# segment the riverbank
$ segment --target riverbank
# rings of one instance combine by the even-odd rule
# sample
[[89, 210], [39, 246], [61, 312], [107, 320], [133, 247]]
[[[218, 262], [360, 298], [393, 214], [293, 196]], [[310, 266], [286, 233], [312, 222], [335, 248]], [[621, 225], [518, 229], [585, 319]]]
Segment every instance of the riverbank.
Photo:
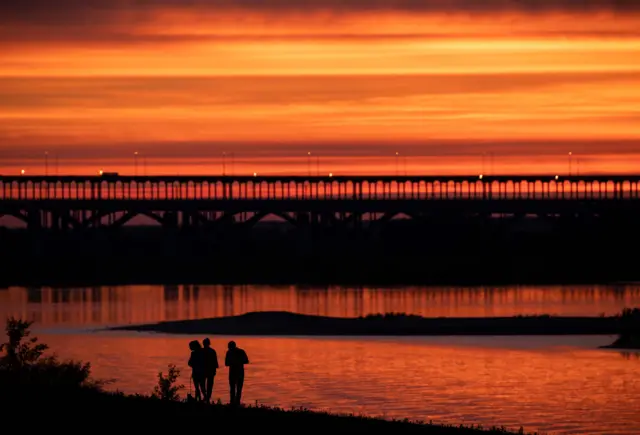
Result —
[[0, 395], [2, 410], [8, 415], [36, 415], [41, 423], [21, 422], [21, 428], [27, 432], [30, 428], [52, 432], [74, 433], [87, 430], [88, 425], [99, 427], [102, 432], [124, 430], [165, 433], [176, 432], [189, 432], [202, 429], [225, 433], [244, 433], [276, 431], [280, 433], [291, 433], [310, 430], [316, 433], [362, 433], [373, 432], [403, 434], [447, 435], [469, 435], [514, 433], [498, 428], [482, 430], [481, 429], [438, 425], [419, 422], [395, 421], [356, 416], [337, 415], [300, 409], [287, 411], [280, 409], [255, 406], [237, 408], [226, 405], [208, 405], [178, 401], [166, 401], [143, 396], [127, 396], [84, 389], [62, 392], [44, 387], [35, 390], [27, 388], [8, 396], [6, 390]]
[[378, 315], [356, 318], [343, 318], [305, 315], [287, 312], [253, 312], [237, 316], [165, 322], [150, 324], [121, 326], [108, 329], [112, 331], [123, 331], [154, 332], [176, 334], [192, 334], [295, 336], [305, 335], [326, 336], [379, 336], [420, 335], [424, 336], [469, 335], [603, 335], [616, 334], [619, 329], [616, 317], [562, 317], [542, 316], [474, 318], [429, 318], [407, 315]]

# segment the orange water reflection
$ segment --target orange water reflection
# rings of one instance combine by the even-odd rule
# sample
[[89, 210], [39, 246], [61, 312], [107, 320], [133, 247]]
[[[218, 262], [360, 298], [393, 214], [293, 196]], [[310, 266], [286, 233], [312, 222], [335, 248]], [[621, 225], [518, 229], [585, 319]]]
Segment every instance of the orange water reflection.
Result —
[[[593, 337], [513, 337], [343, 338], [233, 337], [246, 349], [252, 362], [247, 371], [245, 401], [284, 406], [307, 406], [311, 408], [457, 423], [497, 424], [555, 433], [632, 434], [640, 433], [640, 381], [636, 375], [640, 365], [638, 354], [599, 350], [597, 346], [611, 342], [614, 337], [599, 336]], [[248, 311], [281, 310], [336, 316], [355, 316], [371, 313], [395, 311], [434, 316], [493, 316], [542, 313], [573, 315], [593, 315], [618, 312], [623, 306], [640, 306], [640, 285], [603, 286], [472, 288], [429, 287], [373, 288], [321, 288], [257, 286], [179, 286], [130, 286], [64, 289], [11, 287], [0, 291], [0, 316], [14, 315], [37, 321], [36, 332], [59, 356], [92, 362], [95, 377], [117, 379], [110, 388], [143, 393], [151, 391], [158, 371], [175, 362], [183, 371], [183, 382], [188, 385], [186, 344], [193, 337], [121, 333], [86, 333], [80, 329], [109, 325], [240, 314]], [[220, 371], [214, 396], [227, 400], [226, 370]], [[212, 336], [213, 346], [221, 353], [230, 337]]]
[[[455, 423], [496, 424], [562, 434], [636, 434], [640, 432], [640, 381], [637, 376], [640, 360], [624, 358], [617, 352], [595, 350], [597, 346], [610, 341], [609, 337], [523, 337], [391, 338], [264, 338], [242, 337], [237, 342], [246, 349], [252, 363], [247, 370], [245, 402], [288, 406], [304, 406], [341, 412], [353, 412], [390, 417], [405, 417]], [[112, 387], [131, 392], [149, 392], [154, 384], [156, 373], [172, 361], [183, 370], [182, 382], [189, 384], [186, 365], [188, 337], [137, 334], [96, 333], [98, 334], [41, 335], [60, 355], [93, 361], [95, 376], [118, 379]], [[214, 397], [227, 401], [226, 369], [218, 374]], [[221, 354], [229, 337], [213, 336], [213, 345]]]
[[281, 310], [316, 315], [355, 317], [374, 313], [401, 312], [433, 317], [444, 316], [509, 316], [523, 314], [588, 315], [613, 314], [625, 307], [640, 306], [640, 285], [596, 286], [557, 286], [469, 287], [419, 287], [383, 288], [331, 287], [325, 288], [296, 286], [206, 285], [144, 286], [129, 286], [61, 289], [13, 287], [0, 292], [0, 316], [13, 315], [33, 320], [43, 326], [76, 326], [124, 324], [237, 315], [253, 311]]

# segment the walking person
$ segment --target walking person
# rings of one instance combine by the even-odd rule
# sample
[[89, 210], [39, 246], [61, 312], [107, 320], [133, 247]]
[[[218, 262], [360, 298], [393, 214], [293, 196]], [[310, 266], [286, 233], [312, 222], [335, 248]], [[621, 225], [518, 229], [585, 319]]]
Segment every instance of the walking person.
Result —
[[205, 393], [205, 387], [204, 383], [205, 375], [205, 363], [203, 349], [198, 341], [194, 340], [189, 343], [189, 347], [191, 351], [191, 355], [187, 364], [192, 368], [192, 378], [195, 390], [195, 395], [196, 401], [201, 401]]
[[203, 340], [204, 368], [204, 382], [205, 386], [204, 399], [206, 403], [210, 403], [213, 391], [215, 376], [219, 367], [216, 351], [211, 346], [210, 338], [206, 338]]
[[244, 364], [250, 364], [246, 353], [243, 349], [237, 347], [236, 343], [233, 341], [228, 342], [228, 350], [225, 359], [225, 366], [229, 367], [230, 400], [230, 404], [235, 405], [240, 405], [244, 380]]

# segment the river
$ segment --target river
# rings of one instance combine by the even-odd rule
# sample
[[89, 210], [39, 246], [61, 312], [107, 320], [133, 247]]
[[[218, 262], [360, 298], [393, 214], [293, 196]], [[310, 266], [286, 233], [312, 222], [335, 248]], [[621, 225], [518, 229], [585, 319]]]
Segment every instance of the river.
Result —
[[[640, 405], [639, 354], [597, 349], [613, 340], [611, 336], [529, 337], [430, 337], [426, 338], [330, 337], [211, 337], [212, 341], [221, 361], [227, 341], [234, 338], [249, 354], [244, 402], [290, 407], [295, 406], [379, 416], [431, 420], [435, 422], [497, 425], [556, 434], [640, 434]], [[95, 377], [116, 380], [109, 388], [132, 393], [151, 392], [157, 372], [174, 362], [183, 370], [182, 383], [189, 384], [186, 366], [188, 340], [199, 337], [96, 331], [106, 326], [230, 315], [253, 311], [282, 310], [311, 314], [351, 317], [382, 312], [401, 312], [431, 316], [507, 316], [523, 314], [588, 315], [613, 314], [625, 307], [640, 306], [640, 285], [490, 287], [311, 288], [296, 286], [128, 286], [60, 289], [12, 287], [0, 290], [0, 316], [16, 316], [35, 321], [34, 332], [61, 357], [91, 361]], [[214, 397], [227, 401], [226, 370], [219, 371]]]

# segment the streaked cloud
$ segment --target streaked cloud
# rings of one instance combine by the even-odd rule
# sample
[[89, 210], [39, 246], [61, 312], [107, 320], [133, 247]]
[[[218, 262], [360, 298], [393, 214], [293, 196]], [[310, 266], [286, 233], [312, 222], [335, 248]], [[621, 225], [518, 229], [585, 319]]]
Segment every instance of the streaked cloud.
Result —
[[283, 77], [150, 78], [6, 79], [0, 88], [0, 113], [5, 121], [0, 127], [0, 133], [5, 143], [37, 144], [52, 141], [80, 144], [87, 142], [93, 143], [163, 141], [277, 141], [288, 142], [352, 140], [415, 141], [423, 137], [464, 140], [595, 139], [622, 139], [640, 135], [640, 92], [633, 74], [542, 74], [410, 76], [343, 76]]
[[636, 1], [534, 0], [347, 1], [337, 0], [216, 1], [212, 0], [57, 0], [24, 0], [0, 3], [0, 142], [5, 150], [61, 144], [71, 147], [115, 147], [155, 143], [158, 148], [176, 147], [186, 153], [197, 153], [201, 144], [240, 143], [248, 149], [301, 142], [346, 147], [352, 151], [382, 143], [440, 143], [440, 153], [468, 151], [465, 143], [493, 141], [510, 144], [514, 152], [548, 149], [554, 141], [603, 141], [623, 152], [631, 141], [640, 137], [640, 3]]
[[54, 3], [47, 0], [24, 0], [0, 2], [0, 40], [3, 46], [13, 42], [49, 44], [64, 41], [74, 41], [85, 44], [124, 43], [134, 44], [187, 43], [205, 39], [221, 42], [259, 37], [272, 39], [365, 38], [374, 39], [392, 35], [396, 37], [434, 37], [464, 35], [471, 37], [482, 35], [500, 37], [504, 34], [538, 36], [594, 35], [619, 37], [637, 35], [640, 31], [630, 17], [640, 13], [640, 3], [633, 0], [483, 0], [271, 0], [110, 0], [59, 0]]

